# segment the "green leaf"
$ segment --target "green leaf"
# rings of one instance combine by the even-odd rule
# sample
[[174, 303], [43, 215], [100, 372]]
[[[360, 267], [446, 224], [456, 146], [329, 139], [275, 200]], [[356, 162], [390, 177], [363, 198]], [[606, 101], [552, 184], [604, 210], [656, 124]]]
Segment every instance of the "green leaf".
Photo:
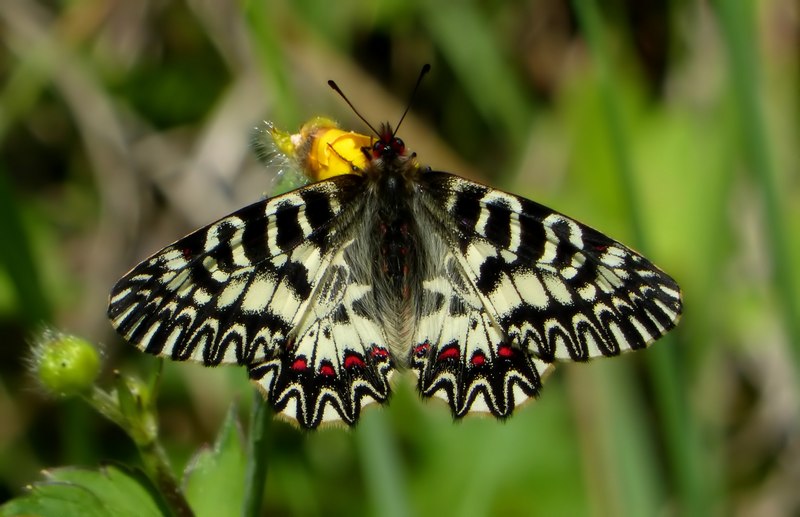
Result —
[[61, 517], [65, 516], [104, 517], [110, 515], [125, 517], [158, 517], [169, 514], [153, 488], [142, 474], [116, 466], [107, 466], [97, 470], [93, 470], [71, 467], [61, 468], [44, 472], [45, 480], [36, 483], [30, 487], [27, 493], [7, 503], [0, 508], [0, 516], [36, 515], [43, 517]]
[[244, 499], [246, 459], [241, 435], [235, 419], [235, 412], [232, 406], [220, 431], [213, 449], [206, 447], [200, 450], [187, 467], [184, 478], [184, 492], [197, 517], [211, 516], [240, 515]]

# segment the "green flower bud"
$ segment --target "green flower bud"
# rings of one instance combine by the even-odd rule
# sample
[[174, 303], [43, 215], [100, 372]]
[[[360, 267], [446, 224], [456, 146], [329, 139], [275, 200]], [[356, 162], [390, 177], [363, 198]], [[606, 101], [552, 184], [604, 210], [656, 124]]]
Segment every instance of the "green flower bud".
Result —
[[87, 393], [91, 388], [100, 371], [100, 357], [98, 351], [92, 344], [85, 340], [77, 337], [47, 330], [42, 333], [34, 350], [32, 368], [42, 386], [50, 393], [60, 396], [72, 396], [83, 393]]

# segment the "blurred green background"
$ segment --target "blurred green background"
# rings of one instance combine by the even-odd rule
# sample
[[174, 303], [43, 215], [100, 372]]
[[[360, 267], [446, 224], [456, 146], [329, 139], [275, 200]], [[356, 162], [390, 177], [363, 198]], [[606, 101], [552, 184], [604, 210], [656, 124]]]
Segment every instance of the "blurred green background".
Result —
[[[93, 467], [107, 461], [138, 462], [129, 438], [77, 400], [57, 401], [44, 396], [26, 369], [30, 337], [46, 323], [103, 344], [105, 385], [116, 370], [147, 377], [157, 363], [116, 338], [105, 316], [108, 291], [118, 277], [143, 258], [196, 227], [256, 200], [274, 184], [248, 147], [255, 127], [265, 119], [290, 130], [319, 113], [335, 117], [346, 127], [367, 131], [325, 82], [334, 78], [372, 124], [398, 121], [422, 64], [433, 64], [399, 133], [425, 164], [495, 185], [565, 212], [640, 250], [679, 281], [685, 293], [684, 317], [676, 332], [644, 353], [556, 369], [539, 400], [504, 422], [475, 418], [454, 424], [443, 405], [420, 402], [409, 379], [399, 384], [387, 409], [366, 412], [357, 429], [303, 433], [279, 422], [272, 429], [264, 513], [304, 515], [784, 515], [800, 513], [800, 376], [800, 273], [800, 4], [797, 0], [433, 1], [338, 1], [2, 0], [0, 9], [0, 502], [19, 494], [44, 468], [72, 464]], [[244, 369], [165, 364], [160, 409], [161, 435], [178, 472], [200, 445], [212, 441], [229, 405], [236, 400], [245, 422], [252, 395]]]

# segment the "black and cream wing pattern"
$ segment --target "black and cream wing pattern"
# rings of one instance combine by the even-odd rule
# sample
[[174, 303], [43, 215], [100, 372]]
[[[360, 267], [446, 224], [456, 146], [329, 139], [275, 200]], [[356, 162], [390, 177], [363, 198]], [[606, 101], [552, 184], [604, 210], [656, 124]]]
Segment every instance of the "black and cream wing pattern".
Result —
[[[543, 380], [558, 361], [581, 361], [645, 348], [676, 325], [682, 310], [680, 289], [674, 280], [636, 252], [597, 231], [538, 203], [455, 176], [422, 167], [388, 126], [383, 126], [377, 139], [344, 132], [318, 152], [329, 153], [314, 162], [346, 166], [294, 191], [250, 205], [173, 243], [132, 269], [112, 289], [108, 313], [112, 324], [127, 341], [148, 353], [175, 360], [190, 360], [210, 366], [233, 363], [247, 367], [251, 379], [279, 414], [310, 430], [326, 423], [356, 424], [363, 406], [389, 400], [391, 379], [397, 371], [412, 371], [421, 396], [444, 399], [457, 419], [473, 412], [507, 418], [520, 403], [539, 395]], [[368, 144], [341, 147], [342, 138]], [[306, 131], [305, 139], [321, 138], [319, 132]]]

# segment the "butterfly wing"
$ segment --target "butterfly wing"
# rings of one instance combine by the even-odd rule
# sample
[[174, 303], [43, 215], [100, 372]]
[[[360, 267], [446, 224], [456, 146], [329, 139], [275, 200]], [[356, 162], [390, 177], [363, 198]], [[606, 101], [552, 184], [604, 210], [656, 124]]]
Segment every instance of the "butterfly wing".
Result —
[[[467, 335], [458, 340], [454, 335], [432, 340], [438, 355], [426, 355], [426, 364], [440, 362], [449, 339], [460, 345], [458, 364], [452, 351], [453, 365], [440, 367], [451, 373], [447, 389], [439, 392], [448, 400], [456, 416], [488, 407], [494, 415], [505, 416], [522, 400], [537, 393], [548, 363], [558, 360], [580, 361], [646, 347], [676, 324], [681, 312], [681, 294], [676, 282], [640, 255], [595, 230], [539, 204], [446, 173], [430, 171], [420, 177], [420, 201], [432, 220], [439, 221], [439, 230], [452, 255], [449, 277], [450, 291], [461, 296], [472, 315], [470, 327], [484, 330], [491, 345], [485, 350]], [[507, 356], [519, 360], [509, 381], [494, 385], [493, 390], [481, 387], [485, 395], [470, 402], [477, 386], [493, 386], [488, 380], [507, 375], [506, 370], [496, 368], [473, 379], [471, 362], [476, 359], [481, 366]], [[448, 329], [453, 311], [430, 314], [435, 322]], [[422, 374], [420, 388], [426, 394], [428, 375]], [[518, 397], [505, 396], [511, 384], [517, 389]]]
[[[112, 289], [108, 313], [113, 326], [128, 341], [148, 353], [176, 360], [191, 360], [209, 366], [232, 363], [250, 365], [250, 377], [268, 393], [271, 403], [310, 428], [323, 421], [341, 419], [352, 423], [357, 416], [363, 397], [370, 396], [365, 402], [385, 400], [389, 394], [386, 379], [390, 369], [389, 354], [367, 346], [373, 344], [361, 335], [382, 335], [361, 320], [349, 326], [342, 322], [343, 312], [332, 310], [357, 296], [358, 286], [341, 274], [343, 248], [357, 216], [364, 178], [353, 175], [343, 175], [250, 205], [173, 243], [132, 269]], [[303, 404], [291, 406], [291, 389], [301, 390]], [[333, 411], [325, 409], [334, 391]], [[299, 408], [304, 404], [322, 411]], [[303, 357], [309, 368], [300, 368]]]

